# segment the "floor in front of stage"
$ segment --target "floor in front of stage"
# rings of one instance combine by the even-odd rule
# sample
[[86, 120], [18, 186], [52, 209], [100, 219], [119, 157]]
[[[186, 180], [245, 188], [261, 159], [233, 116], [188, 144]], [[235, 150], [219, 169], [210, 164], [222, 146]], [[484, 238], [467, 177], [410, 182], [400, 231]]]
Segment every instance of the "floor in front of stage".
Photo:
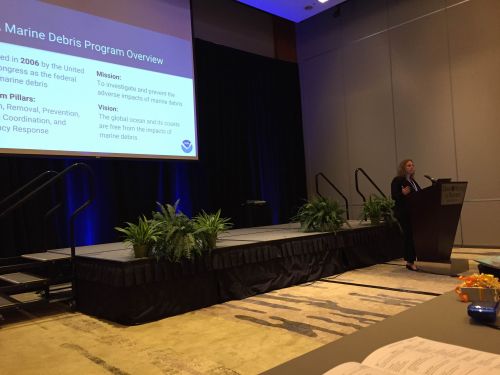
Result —
[[[237, 301], [233, 301], [139, 326], [126, 327], [79, 313], [71, 313], [62, 304], [49, 308], [5, 313], [5, 321], [0, 323], [0, 359], [2, 373], [37, 374], [66, 374], [73, 373], [96, 374], [256, 374], [405, 310], [454, 288], [460, 281], [453, 277], [407, 271], [402, 260], [398, 260], [336, 275], [310, 283], [291, 287]], [[452, 257], [470, 260], [470, 272], [477, 272], [475, 259], [500, 255], [500, 250], [456, 248]]]

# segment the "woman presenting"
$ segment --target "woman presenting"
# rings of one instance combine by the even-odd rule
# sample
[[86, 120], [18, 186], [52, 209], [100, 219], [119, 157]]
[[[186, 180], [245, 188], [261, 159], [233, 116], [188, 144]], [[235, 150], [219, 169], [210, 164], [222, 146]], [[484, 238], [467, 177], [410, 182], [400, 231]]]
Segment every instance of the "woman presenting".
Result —
[[394, 213], [400, 224], [403, 232], [404, 242], [404, 258], [406, 262], [406, 269], [413, 271], [417, 271], [418, 270], [414, 263], [416, 258], [409, 209], [407, 205], [408, 196], [422, 190], [414, 178], [415, 170], [415, 165], [411, 159], [404, 159], [399, 165], [396, 177], [392, 180], [391, 187], [391, 197], [395, 202]]

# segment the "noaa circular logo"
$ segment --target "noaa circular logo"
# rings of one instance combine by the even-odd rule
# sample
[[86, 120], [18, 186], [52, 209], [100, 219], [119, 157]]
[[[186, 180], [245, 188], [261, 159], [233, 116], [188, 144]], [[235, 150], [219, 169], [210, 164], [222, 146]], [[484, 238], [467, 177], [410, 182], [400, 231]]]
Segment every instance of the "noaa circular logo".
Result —
[[193, 146], [190, 140], [184, 140], [183, 142], [182, 140], [181, 146], [182, 150], [186, 153], [190, 153], [192, 151], [193, 147]]

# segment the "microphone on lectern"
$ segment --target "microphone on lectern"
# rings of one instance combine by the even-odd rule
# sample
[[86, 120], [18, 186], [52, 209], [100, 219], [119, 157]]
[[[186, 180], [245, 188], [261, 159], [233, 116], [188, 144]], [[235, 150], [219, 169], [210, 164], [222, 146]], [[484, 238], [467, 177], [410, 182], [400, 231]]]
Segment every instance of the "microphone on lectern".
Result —
[[431, 177], [432, 176], [426, 175], [424, 175], [424, 177], [431, 181], [432, 184], [434, 184], [438, 181], [436, 179]]

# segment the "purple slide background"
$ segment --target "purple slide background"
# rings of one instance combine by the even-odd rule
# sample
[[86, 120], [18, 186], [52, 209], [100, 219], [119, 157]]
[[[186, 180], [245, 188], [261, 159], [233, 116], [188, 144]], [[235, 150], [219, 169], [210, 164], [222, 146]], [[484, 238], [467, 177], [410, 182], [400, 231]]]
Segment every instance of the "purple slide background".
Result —
[[[0, 42], [4, 42], [96, 60], [184, 77], [193, 78], [193, 64], [191, 43], [182, 39], [147, 30], [121, 23], [32, 0], [1, 0], [0, 27]], [[155, 56], [164, 60], [162, 65], [129, 58], [127, 56], [103, 55], [99, 52], [84, 48], [84, 40], [126, 51], [130, 49], [136, 53]], [[19, 27], [32, 29], [46, 34], [46, 40], [41, 40], [9, 33], [4, 30], [5, 23]], [[49, 32], [80, 40], [83, 45], [79, 48], [48, 41]]]
[[38, 1], [89, 14], [145, 29], [180, 38], [190, 42], [192, 38], [190, 0], [38, 0]]

